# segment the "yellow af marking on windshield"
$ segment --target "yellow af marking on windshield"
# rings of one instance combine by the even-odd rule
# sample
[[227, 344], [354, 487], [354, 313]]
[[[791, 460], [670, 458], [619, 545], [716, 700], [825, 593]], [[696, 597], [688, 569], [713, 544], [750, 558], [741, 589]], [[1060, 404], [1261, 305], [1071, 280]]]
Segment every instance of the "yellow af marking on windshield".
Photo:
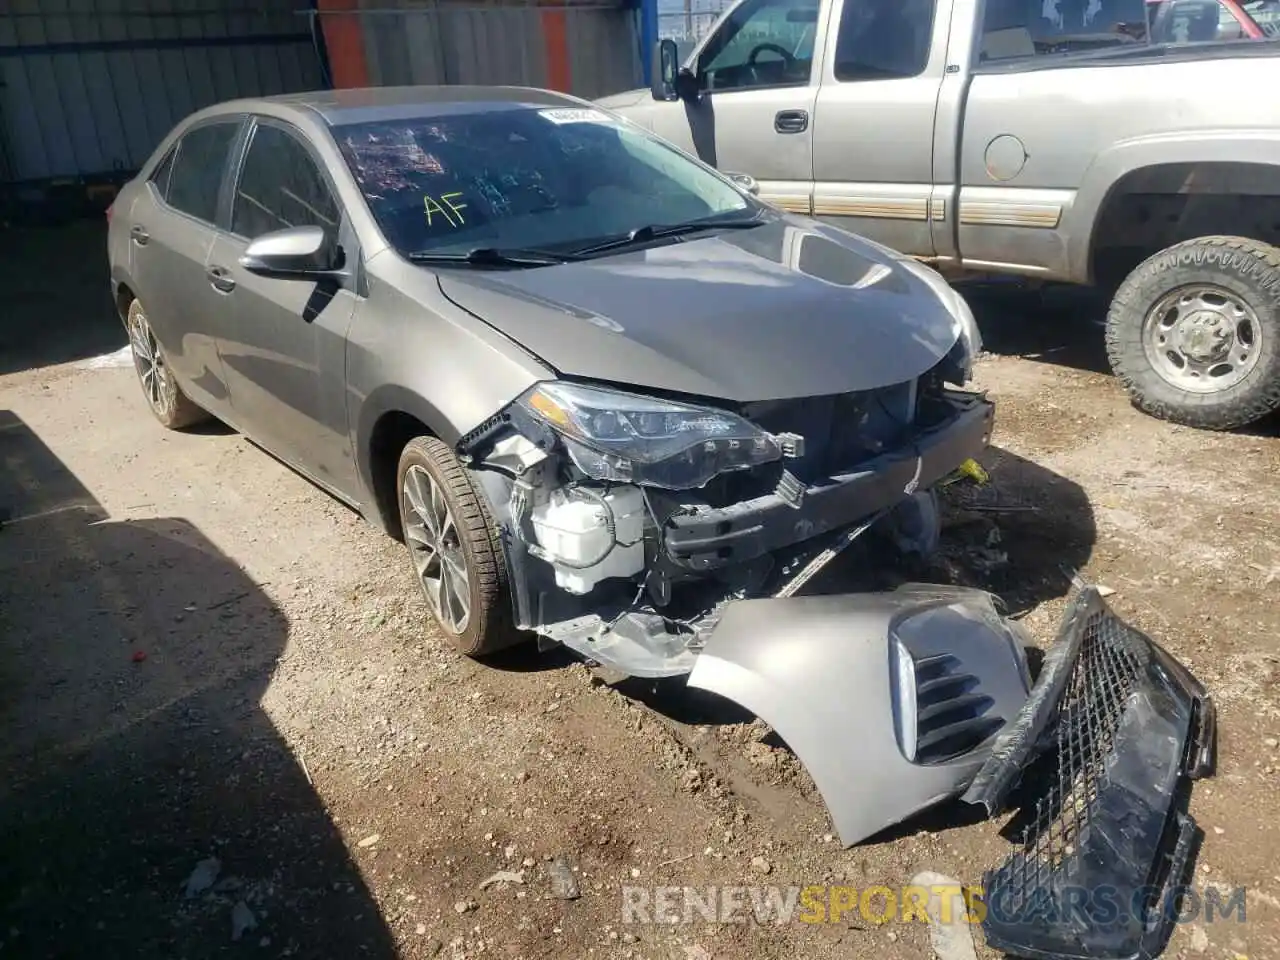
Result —
[[467, 204], [454, 200], [464, 195], [460, 192], [453, 192], [446, 194], [440, 195], [439, 200], [428, 195], [424, 196], [424, 205], [428, 226], [433, 225], [433, 215], [441, 215], [451, 227], [458, 227], [465, 224], [465, 219], [461, 211], [467, 208]]

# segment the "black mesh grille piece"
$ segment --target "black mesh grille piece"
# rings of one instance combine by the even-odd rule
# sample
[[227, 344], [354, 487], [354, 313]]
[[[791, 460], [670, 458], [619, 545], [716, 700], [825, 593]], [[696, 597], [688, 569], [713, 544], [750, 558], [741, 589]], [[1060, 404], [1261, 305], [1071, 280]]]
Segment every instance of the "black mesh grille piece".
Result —
[[1150, 660], [1150, 650], [1142, 637], [1104, 609], [1093, 613], [1084, 624], [1080, 653], [1071, 671], [1053, 723], [1048, 726], [1054, 739], [1031, 773], [1044, 784], [1031, 809], [1023, 812], [1022, 846], [992, 875], [990, 887], [999, 888], [1009, 910], [1022, 910], [1032, 895], [1050, 885], [1051, 874], [1071, 875], [1080, 844], [1086, 839], [1098, 794], [1107, 786], [1107, 756], [1111, 752], [1124, 710]]

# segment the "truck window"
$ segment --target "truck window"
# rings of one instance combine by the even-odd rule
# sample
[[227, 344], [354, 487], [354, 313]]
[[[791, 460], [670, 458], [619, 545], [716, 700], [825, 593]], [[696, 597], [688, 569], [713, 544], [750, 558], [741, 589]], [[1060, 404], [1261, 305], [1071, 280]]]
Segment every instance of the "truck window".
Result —
[[702, 88], [712, 92], [778, 86], [807, 84], [810, 79], [818, 14], [819, 0], [748, 0], [733, 11], [707, 43], [698, 57], [698, 74]]
[[1280, 0], [1248, 0], [1243, 5], [1245, 10], [1259, 26], [1267, 38], [1280, 38]]
[[1151, 4], [1151, 38], [1153, 43], [1177, 44], [1241, 39], [1245, 36], [1244, 29], [1230, 8], [1218, 0], [1161, 0]]
[[1107, 47], [1147, 43], [1147, 0], [990, 0], [985, 9], [978, 58], [979, 63], [1031, 57], [1060, 55], [1095, 50]]
[[834, 60], [834, 74], [839, 81], [850, 81], [915, 77], [924, 71], [928, 60], [936, 4], [935, 0], [846, 0], [841, 15]]

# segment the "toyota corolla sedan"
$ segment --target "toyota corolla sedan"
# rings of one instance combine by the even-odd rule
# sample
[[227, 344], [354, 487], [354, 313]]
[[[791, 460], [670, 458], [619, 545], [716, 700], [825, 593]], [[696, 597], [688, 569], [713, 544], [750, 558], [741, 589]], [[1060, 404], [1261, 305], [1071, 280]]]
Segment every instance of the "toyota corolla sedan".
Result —
[[112, 206], [109, 248], [113, 293], [128, 332], [145, 401], [164, 426], [179, 429], [211, 416], [224, 421], [403, 541], [440, 628], [465, 653], [482, 656], [533, 633], [641, 674], [684, 673], [727, 599], [767, 594], [830, 536], [882, 517], [906, 545], [927, 548], [935, 523], [931, 487], [983, 448], [990, 430], [990, 404], [960, 390], [979, 340], [964, 302], [930, 269], [842, 231], [767, 207], [740, 181], [718, 173], [623, 119], [568, 96], [530, 89], [447, 87], [338, 91], [225, 103], [194, 114], [172, 132]]
[[[194, 114], [173, 130], [113, 204], [109, 234], [110, 277], [146, 403], [162, 424], [176, 430], [216, 416], [402, 541], [439, 628], [465, 654], [480, 656], [533, 636], [634, 676], [688, 676], [700, 659], [755, 658], [736, 675], [761, 677], [760, 696], [719, 686], [765, 716], [773, 699], [813, 707], [852, 730], [866, 723], [857, 711], [914, 682], [873, 645], [844, 645], [860, 662], [833, 670], [828, 643], [844, 644], [857, 619], [878, 629], [905, 616], [896, 600], [873, 616], [846, 604], [798, 608], [796, 593], [831, 556], [874, 525], [905, 551], [929, 551], [938, 534], [935, 486], [985, 447], [993, 408], [964, 387], [979, 341], [969, 309], [933, 270], [855, 236], [760, 203], [748, 179], [722, 175], [626, 120], [575, 98], [531, 89], [450, 87], [350, 90], [225, 103]], [[950, 663], [965, 667], [955, 713], [897, 728], [917, 748], [944, 743], [919, 791], [932, 799], [964, 780], [947, 761], [981, 763], [975, 752], [1025, 700], [1027, 681], [1021, 651], [1002, 627], [973, 634], [973, 603], [917, 596], [920, 609], [943, 603], [960, 620], [943, 630]], [[891, 791], [848, 816], [893, 819], [910, 811], [911, 801]], [[785, 692], [793, 668], [817, 686], [798, 697]]]

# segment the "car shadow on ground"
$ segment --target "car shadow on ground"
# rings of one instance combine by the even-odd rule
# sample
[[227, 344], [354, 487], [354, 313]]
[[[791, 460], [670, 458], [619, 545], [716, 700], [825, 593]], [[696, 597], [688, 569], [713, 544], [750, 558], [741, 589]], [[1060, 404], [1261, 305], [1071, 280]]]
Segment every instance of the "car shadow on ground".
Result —
[[[1109, 304], [1107, 296], [1099, 290], [1058, 284], [1048, 284], [1035, 288], [1015, 279], [967, 281], [955, 284], [972, 309], [982, 334], [985, 350], [993, 355], [1026, 359], [1090, 373], [1111, 374], [1105, 346], [1105, 325]], [[1280, 414], [1275, 414], [1233, 432], [1246, 436], [1271, 437], [1280, 436]]]
[[1108, 374], [1110, 369], [1106, 354], [1104, 328], [1108, 305], [1107, 297], [1093, 289], [1062, 285], [1029, 286], [1012, 278], [992, 281], [968, 281], [955, 284], [978, 320], [986, 351], [997, 355], [1024, 358], [1089, 372]]
[[111, 302], [105, 220], [80, 220], [57, 227], [0, 227], [0, 286], [4, 291], [4, 307], [0, 311], [0, 375], [26, 369], [94, 357], [117, 350], [127, 344], [126, 332]]
[[259, 704], [287, 641], [288, 621], [259, 585], [186, 520], [113, 521], [31, 430], [12, 414], [0, 410], [0, 449], [8, 469], [0, 477], [0, 501], [9, 511], [0, 534], [0, 826], [0, 954], [37, 958], [213, 958], [248, 949], [265, 956], [392, 958], [394, 942], [304, 767]]

